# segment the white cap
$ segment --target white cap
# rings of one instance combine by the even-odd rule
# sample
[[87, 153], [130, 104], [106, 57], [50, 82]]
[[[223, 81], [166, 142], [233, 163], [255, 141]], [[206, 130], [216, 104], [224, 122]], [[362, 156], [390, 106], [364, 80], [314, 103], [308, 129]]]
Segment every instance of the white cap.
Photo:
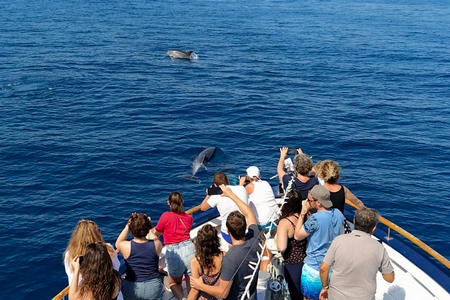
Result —
[[252, 177], [256, 177], [260, 178], [260, 172], [258, 167], [254, 166], [251, 166], [246, 169], [247, 175], [247, 176]]

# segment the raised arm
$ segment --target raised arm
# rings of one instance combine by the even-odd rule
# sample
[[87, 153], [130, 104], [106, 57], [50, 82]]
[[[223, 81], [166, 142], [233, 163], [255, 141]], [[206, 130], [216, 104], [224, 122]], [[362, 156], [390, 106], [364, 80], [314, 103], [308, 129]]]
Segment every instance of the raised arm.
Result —
[[286, 157], [288, 151], [288, 147], [284, 147], [280, 148], [280, 156], [279, 161], [277, 167], [277, 172], [280, 183], [283, 183], [283, 176], [287, 174], [286, 173], [284, 169], [284, 161]]
[[222, 184], [220, 187], [222, 191], [222, 196], [225, 196], [229, 198], [237, 205], [239, 209], [245, 217], [246, 218], [247, 226], [254, 224], [258, 224], [255, 216], [253, 212], [249, 206], [241, 200], [233, 193], [231, 189]]
[[119, 235], [115, 243], [116, 248], [118, 252], [122, 252], [120, 251], [121, 247], [121, 242], [126, 241], [128, 236], [129, 230], [129, 222], [127, 222], [127, 223]]
[[309, 236], [309, 232], [308, 234], [303, 227], [303, 221], [305, 216], [310, 208], [308, 200], [303, 200], [302, 203], [302, 209], [299, 217], [295, 227], [294, 238], [297, 240], [302, 240]]
[[364, 203], [358, 198], [345, 186], [344, 185], [345, 194], [345, 198], [352, 202], [354, 204], [360, 209], [365, 207]]

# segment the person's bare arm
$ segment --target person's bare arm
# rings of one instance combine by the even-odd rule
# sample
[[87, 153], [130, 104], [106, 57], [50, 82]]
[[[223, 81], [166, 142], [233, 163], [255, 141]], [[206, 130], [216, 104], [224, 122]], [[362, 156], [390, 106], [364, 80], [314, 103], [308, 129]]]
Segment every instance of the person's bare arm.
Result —
[[286, 157], [288, 151], [288, 147], [284, 147], [280, 148], [280, 156], [279, 161], [277, 167], [277, 172], [280, 183], [283, 183], [283, 176], [287, 174], [286, 173], [284, 169], [284, 161]]
[[207, 203], [209, 202], [207, 202], [210, 197], [210, 195], [206, 195], [200, 206], [200, 210], [205, 211], [211, 208], [211, 206]]
[[277, 229], [277, 231], [275, 241], [276, 241], [277, 249], [280, 253], [282, 253], [286, 250], [287, 246], [288, 236], [288, 223], [285, 219], [281, 219], [279, 223]]
[[320, 266], [320, 277], [322, 285], [322, 289], [320, 293], [320, 300], [328, 299], [329, 276], [329, 273], [331, 266], [324, 262], [322, 262]]
[[79, 281], [79, 267], [80, 269], [79, 261], [79, 257], [75, 257], [71, 263], [71, 266], [73, 270], [73, 274], [72, 281], [70, 284], [69, 291], [69, 300], [77, 300], [82, 299], [80, 298], [78, 285]]
[[253, 212], [249, 206], [240, 199], [233, 193], [231, 189], [222, 184], [220, 187], [222, 191], [222, 196], [228, 197], [229, 198], [237, 205], [239, 209], [245, 217], [246, 218], [247, 226], [254, 224], [258, 224], [255, 216]]
[[345, 198], [347, 199], [354, 204], [360, 209], [365, 207], [364, 203], [351, 192], [348, 188], [344, 186], [345, 194]]
[[195, 289], [200, 290], [208, 294], [217, 298], [226, 298], [228, 295], [230, 291], [233, 281], [226, 281], [219, 278], [219, 284], [214, 286], [204, 284], [201, 278], [195, 278], [191, 275], [190, 280], [191, 287]]
[[302, 203], [302, 209], [300, 215], [298, 219], [295, 227], [294, 238], [297, 240], [302, 240], [309, 236], [309, 233], [306, 232], [303, 226], [303, 222], [304, 218], [307, 213], [309, 209], [309, 204], [308, 200], [303, 200]]
[[121, 246], [122, 242], [126, 241], [128, 236], [129, 230], [129, 222], [128, 222], [123, 229], [119, 235], [115, 243], [115, 246], [118, 252], [122, 252]]
[[[191, 268], [191, 274], [190, 278], [194, 278], [196, 279], [200, 278], [201, 274], [200, 273], [200, 266], [195, 256], [191, 260], [190, 264]], [[191, 288], [188, 295], [187, 300], [195, 300], [197, 299], [199, 294], [199, 290], [191, 286]]]
[[394, 270], [393, 272], [385, 274], [382, 274], [383, 279], [388, 282], [391, 283], [394, 281], [395, 277]]

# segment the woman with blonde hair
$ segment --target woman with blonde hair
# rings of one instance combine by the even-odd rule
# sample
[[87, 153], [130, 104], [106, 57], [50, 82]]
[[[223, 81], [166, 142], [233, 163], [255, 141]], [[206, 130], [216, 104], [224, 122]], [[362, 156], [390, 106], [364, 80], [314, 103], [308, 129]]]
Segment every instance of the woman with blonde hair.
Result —
[[[83, 256], [86, 250], [87, 245], [92, 243], [99, 242], [105, 242], [102, 236], [99, 228], [96, 223], [90, 220], [85, 220], [83, 219], [78, 222], [73, 231], [71, 237], [69, 241], [66, 249], [63, 254], [64, 258], [64, 263], [65, 269], [68, 279], [69, 286], [71, 284], [73, 273], [73, 269], [71, 265], [72, 260], [79, 256]], [[119, 270], [120, 264], [116, 253], [114, 249], [110, 244], [106, 244], [107, 246], [108, 252], [112, 261], [114, 269]]]
[[174, 296], [178, 299], [182, 299], [184, 295], [182, 284], [183, 273], [186, 277], [186, 286], [188, 294], [190, 289], [189, 275], [191, 274], [190, 261], [194, 254], [194, 246], [190, 239], [190, 231], [193, 224], [193, 220], [192, 216], [185, 213], [183, 203], [183, 199], [181, 193], [177, 192], [172, 192], [169, 196], [167, 203], [171, 210], [162, 214], [156, 227], [151, 231], [158, 236], [163, 235], [164, 242], [166, 249], [165, 259], [168, 271], [169, 285]]
[[[73, 278], [69, 290], [69, 300], [110, 300], [117, 299], [121, 288], [121, 280], [119, 272], [113, 269], [113, 267], [107, 245], [103, 242], [96, 242], [87, 245], [83, 256], [78, 256], [72, 260], [71, 264], [73, 271]], [[80, 276], [84, 277], [83, 278], [80, 283]]]
[[[202, 278], [203, 282], [208, 285], [218, 285], [221, 272], [223, 253], [220, 249], [220, 240], [217, 229], [209, 224], [205, 224], [198, 232], [194, 241], [195, 247], [195, 256], [191, 260], [191, 269], [193, 278]], [[217, 298], [206, 293], [195, 289], [191, 289], [188, 296], [187, 300], [217, 300]]]
[[337, 208], [343, 213], [344, 211], [345, 199], [347, 199], [357, 206], [359, 208], [363, 208], [364, 206], [363, 202], [354, 195], [346, 186], [338, 184], [340, 176], [340, 167], [338, 163], [334, 161], [330, 160], [325, 160], [317, 163], [314, 168], [320, 184], [324, 186], [330, 193], [330, 199], [333, 204], [333, 208]]

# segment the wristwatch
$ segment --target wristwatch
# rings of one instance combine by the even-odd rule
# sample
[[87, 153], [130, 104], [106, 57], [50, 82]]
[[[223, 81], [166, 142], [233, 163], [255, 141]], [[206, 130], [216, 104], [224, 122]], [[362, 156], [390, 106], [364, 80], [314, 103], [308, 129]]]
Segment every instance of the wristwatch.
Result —
[[329, 285], [325, 286], [322, 286], [322, 289], [329, 289]]

